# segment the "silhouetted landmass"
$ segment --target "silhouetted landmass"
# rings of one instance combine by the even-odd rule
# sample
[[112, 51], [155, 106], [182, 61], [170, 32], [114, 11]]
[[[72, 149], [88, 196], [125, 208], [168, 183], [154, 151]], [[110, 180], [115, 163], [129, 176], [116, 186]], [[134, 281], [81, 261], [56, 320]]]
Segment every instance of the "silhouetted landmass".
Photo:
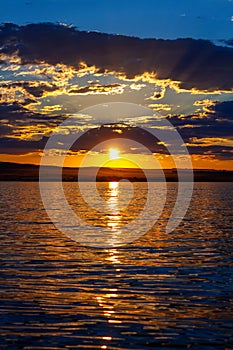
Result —
[[[2, 162], [0, 165], [0, 181], [39, 181], [39, 166], [35, 165]], [[100, 168], [97, 173], [97, 181], [118, 181], [122, 179], [126, 179], [130, 181], [147, 181], [143, 170], [134, 168], [109, 168]], [[210, 170], [194, 169], [194, 178], [196, 182], [233, 182], [233, 171], [220, 170], [222, 171], [214, 170]], [[79, 180], [78, 179], [79, 168], [71, 168], [65, 167], [62, 171], [62, 175], [63, 181], [71, 182]], [[52, 166], [43, 167], [46, 181], [59, 181], [59, 168]], [[148, 181], [163, 181], [163, 176], [161, 176], [161, 171], [157, 170], [147, 169], [146, 171]], [[93, 181], [93, 175], [96, 171], [96, 168], [92, 167], [82, 168], [82, 181]], [[166, 181], [176, 182], [178, 178], [176, 169], [163, 169]], [[183, 169], [182, 171], [185, 181], [185, 174], [188, 174], [188, 170]], [[188, 175], [187, 180], [188, 182]]]

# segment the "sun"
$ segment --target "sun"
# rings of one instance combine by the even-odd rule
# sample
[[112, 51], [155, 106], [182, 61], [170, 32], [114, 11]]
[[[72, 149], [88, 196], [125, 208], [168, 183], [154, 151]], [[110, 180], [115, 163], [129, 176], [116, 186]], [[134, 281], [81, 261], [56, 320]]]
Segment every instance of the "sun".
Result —
[[119, 150], [114, 148], [110, 148], [109, 151], [109, 156], [110, 160], [114, 160], [119, 158]]

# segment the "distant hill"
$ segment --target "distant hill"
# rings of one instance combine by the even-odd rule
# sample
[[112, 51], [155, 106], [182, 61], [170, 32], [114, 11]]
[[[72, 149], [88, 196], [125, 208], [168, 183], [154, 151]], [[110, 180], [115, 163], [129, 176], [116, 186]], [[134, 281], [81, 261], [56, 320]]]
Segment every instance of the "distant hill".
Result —
[[[0, 181], [39, 181], [39, 166], [35, 165], [3, 162], [0, 162]], [[133, 168], [100, 168], [97, 175], [97, 181], [117, 181], [121, 179], [127, 179], [130, 181], [147, 181], [144, 173], [141, 169]], [[233, 182], [233, 171], [225, 171], [194, 169], [194, 177], [195, 181], [208, 182]], [[62, 172], [63, 174], [63, 181], [77, 181], [79, 169], [77, 168], [69, 168], [65, 167]], [[58, 168], [54, 166], [46, 166], [44, 168], [46, 175], [48, 181], [56, 181], [59, 179], [58, 174]], [[162, 179], [159, 170], [146, 169], [149, 181], [161, 181]], [[177, 181], [177, 173], [176, 169], [164, 169], [164, 174], [167, 181]], [[93, 166], [87, 168], [83, 168], [83, 175], [84, 173], [83, 181], [90, 181], [96, 170]], [[184, 175], [189, 171], [185, 169], [182, 171]]]

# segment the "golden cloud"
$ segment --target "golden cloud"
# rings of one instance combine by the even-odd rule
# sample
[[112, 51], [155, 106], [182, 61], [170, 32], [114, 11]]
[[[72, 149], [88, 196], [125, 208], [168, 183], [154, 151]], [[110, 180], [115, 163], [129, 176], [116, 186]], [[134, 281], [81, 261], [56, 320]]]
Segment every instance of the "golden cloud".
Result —
[[196, 106], [210, 106], [214, 105], [219, 101], [216, 101], [208, 99], [203, 99], [205, 100], [199, 100], [195, 101], [193, 105]]
[[80, 63], [79, 61], [79, 66], [78, 71], [77, 73], [79, 77], [82, 77], [86, 75], [98, 74], [99, 70], [95, 65], [89, 66], [84, 62], [82, 60]]
[[30, 99], [31, 97], [31, 95], [21, 86], [11, 85], [11, 81], [4, 81], [4, 86], [1, 86], [0, 84], [0, 103], [8, 103], [10, 104], [14, 102], [23, 103], [26, 99]]
[[49, 79], [53, 79], [53, 81], [62, 82], [67, 82], [68, 80], [73, 78], [76, 73], [77, 75], [77, 70], [71, 67], [64, 64], [59, 64], [53, 65], [42, 63], [44, 64], [37, 65], [33, 65], [29, 66], [27, 71], [17, 73], [16, 77], [17, 76], [24, 75], [31, 75], [44, 78], [45, 77]]
[[4, 80], [0, 85], [0, 102], [3, 103], [14, 103], [12, 102], [23, 103], [27, 101], [27, 100], [31, 100], [31, 102], [36, 103], [35, 99], [48, 97], [49, 96], [56, 96], [65, 92], [65, 89], [57, 88], [56, 84], [50, 82], [44, 81], [17, 81], [13, 82]]
[[132, 83], [131, 85], [130, 83], [130, 88], [133, 90], [139, 91], [143, 88], [146, 87], [146, 84], [140, 84]]
[[21, 59], [18, 55], [16, 51], [14, 54], [10, 55], [0, 52], [0, 61], [2, 61], [6, 64], [22, 64], [22, 60]]
[[17, 127], [12, 130], [12, 134], [11, 134], [6, 137], [10, 138], [27, 141], [37, 141], [41, 140], [44, 136], [50, 135], [55, 129], [55, 127], [47, 126], [43, 124], [39, 124], [33, 125], [35, 124], [31, 125], [17, 125]]
[[148, 107], [153, 109], [157, 111], [170, 111], [171, 109], [171, 105], [167, 104], [149, 104]]
[[17, 64], [11, 64], [9, 65], [8, 65], [4, 67], [1, 68], [2, 71], [17, 71], [21, 69], [21, 65]]
[[190, 138], [190, 142], [185, 144], [187, 145], [185, 146], [200, 147], [219, 146], [232, 147], [233, 147], [233, 139], [226, 138], [212, 137], [202, 138], [192, 137], [194, 138]]
[[43, 106], [43, 108], [39, 111], [42, 113], [48, 114], [46, 113], [52, 114], [50, 113], [60, 111], [62, 110], [62, 106], [57, 104], [58, 105], [51, 105]]
[[214, 89], [196, 89], [198, 88], [185, 89], [180, 87], [181, 82], [175, 82], [175, 84], [172, 84], [172, 86], [177, 93], [189, 93], [192, 95], [218, 95], [224, 93], [228, 94], [233, 92], [233, 89], [226, 90]]
[[121, 94], [124, 92], [124, 88], [127, 86], [124, 84], [114, 84], [104, 85], [96, 84], [92, 84], [92, 85], [81, 87], [75, 87], [73, 86], [68, 92], [69, 95], [84, 95], [103, 94], [110, 95], [117, 94]]

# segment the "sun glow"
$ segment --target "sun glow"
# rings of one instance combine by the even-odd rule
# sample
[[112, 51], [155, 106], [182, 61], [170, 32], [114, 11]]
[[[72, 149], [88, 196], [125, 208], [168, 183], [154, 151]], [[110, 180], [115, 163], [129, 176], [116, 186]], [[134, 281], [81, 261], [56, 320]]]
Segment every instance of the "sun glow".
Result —
[[114, 148], [110, 148], [109, 151], [109, 156], [110, 160], [114, 160], [119, 158], [119, 150]]
[[119, 182], [115, 181], [111, 181], [110, 183], [109, 181], [109, 190], [113, 191], [114, 190], [118, 190], [118, 188]]

